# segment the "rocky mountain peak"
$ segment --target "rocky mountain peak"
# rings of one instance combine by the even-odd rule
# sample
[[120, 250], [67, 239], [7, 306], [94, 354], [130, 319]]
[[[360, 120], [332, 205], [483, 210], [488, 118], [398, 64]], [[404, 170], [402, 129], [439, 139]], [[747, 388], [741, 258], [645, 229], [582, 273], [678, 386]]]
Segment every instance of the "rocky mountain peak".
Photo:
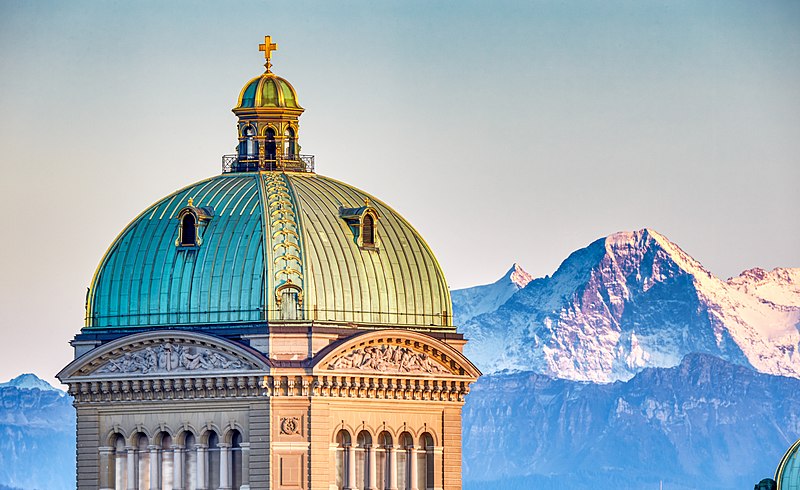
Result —
[[713, 275], [681, 248], [653, 229], [614, 233], [572, 253], [552, 276], [532, 280], [523, 288], [512, 287], [509, 273], [493, 285], [453, 292], [455, 314], [467, 338], [478, 341], [467, 345], [467, 353], [484, 373], [506, 370], [530, 370], [561, 378], [599, 382], [626, 380], [647, 367], [675, 367], [685, 355], [695, 352], [711, 354], [740, 365], [751, 366], [761, 372], [800, 378], [800, 358], [794, 354], [800, 350], [800, 269], [781, 269], [767, 273], [752, 271], [726, 283]]
[[19, 389], [37, 389], [43, 391], [54, 391], [62, 393], [62, 391], [54, 387], [34, 374], [30, 373], [24, 373], [4, 383], [0, 383], [0, 388], [5, 387], [13, 387]]
[[511, 282], [521, 289], [525, 287], [528, 283], [534, 279], [532, 275], [525, 271], [518, 263], [514, 263], [507, 273], [505, 277], [508, 277]]
[[770, 271], [759, 268], [754, 268], [743, 271], [739, 276], [727, 279], [726, 284], [731, 287], [746, 294], [754, 296], [765, 302], [769, 302], [778, 305], [790, 307], [800, 307], [800, 268], [776, 268]]

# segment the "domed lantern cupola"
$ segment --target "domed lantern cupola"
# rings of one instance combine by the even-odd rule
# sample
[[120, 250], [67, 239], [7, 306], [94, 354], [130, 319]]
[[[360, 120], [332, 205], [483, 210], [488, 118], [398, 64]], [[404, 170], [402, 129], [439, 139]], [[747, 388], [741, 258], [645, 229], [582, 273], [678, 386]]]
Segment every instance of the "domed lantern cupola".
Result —
[[298, 103], [295, 89], [287, 80], [272, 73], [271, 53], [279, 47], [273, 43], [270, 36], [265, 36], [264, 43], [259, 45], [259, 50], [264, 52], [266, 69], [264, 73], [246, 83], [240, 93], [237, 105], [233, 110], [238, 119], [237, 127], [239, 144], [235, 155], [224, 155], [222, 172], [283, 171], [314, 172], [314, 160], [312, 155], [301, 155], [298, 141], [299, 117], [305, 110]]

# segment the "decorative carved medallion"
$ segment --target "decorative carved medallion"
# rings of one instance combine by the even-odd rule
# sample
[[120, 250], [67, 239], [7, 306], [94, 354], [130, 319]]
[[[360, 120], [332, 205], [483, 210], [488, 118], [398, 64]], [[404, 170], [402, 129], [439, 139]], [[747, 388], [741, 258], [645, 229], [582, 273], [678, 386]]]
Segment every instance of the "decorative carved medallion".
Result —
[[328, 365], [327, 369], [332, 370], [352, 369], [374, 371], [385, 373], [436, 374], [450, 374], [450, 372], [428, 355], [424, 353], [418, 353], [407, 347], [396, 345], [377, 345], [357, 349], [336, 358]]
[[120, 356], [109, 359], [94, 372], [99, 374], [120, 373], [120, 374], [137, 373], [147, 374], [152, 373], [163, 373], [193, 371], [212, 371], [241, 369], [245, 367], [242, 361], [207, 347], [166, 342], [161, 344], [148, 346], [139, 350], [126, 352]]
[[300, 434], [300, 419], [297, 417], [286, 417], [281, 419], [280, 425], [281, 429], [281, 434], [290, 435]]

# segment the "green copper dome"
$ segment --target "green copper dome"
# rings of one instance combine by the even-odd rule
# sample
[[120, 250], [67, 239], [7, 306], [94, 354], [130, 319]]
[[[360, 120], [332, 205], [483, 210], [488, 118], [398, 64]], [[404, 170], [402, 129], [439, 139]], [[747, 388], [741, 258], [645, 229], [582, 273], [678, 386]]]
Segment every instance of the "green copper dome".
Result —
[[290, 83], [286, 80], [272, 73], [265, 73], [246, 83], [240, 94], [236, 109], [257, 108], [277, 108], [302, 109], [298, 104], [296, 92]]
[[436, 328], [451, 328], [451, 308], [449, 291], [439, 264], [421, 236], [398, 214], [388, 206], [352, 186], [312, 173], [253, 172], [223, 174], [188, 186], [155, 203], [138, 216], [121, 232], [101, 261], [89, 290], [86, 327], [90, 329], [145, 327], [175, 325], [210, 325], [216, 328], [250, 322], [332, 322]]

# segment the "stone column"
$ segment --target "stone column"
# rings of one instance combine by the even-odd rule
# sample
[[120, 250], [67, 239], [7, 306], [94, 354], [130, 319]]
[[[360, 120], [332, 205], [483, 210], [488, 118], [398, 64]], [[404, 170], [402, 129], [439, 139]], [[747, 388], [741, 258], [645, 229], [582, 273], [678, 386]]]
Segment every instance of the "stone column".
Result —
[[125, 447], [127, 454], [127, 466], [126, 470], [127, 476], [127, 484], [126, 486], [127, 490], [136, 490], [136, 476], [138, 472], [138, 467], [136, 466], [135, 455], [135, 448], [132, 446], [127, 446]]
[[377, 490], [377, 478], [376, 455], [376, 449], [374, 444], [368, 446], [367, 451], [367, 460], [368, 482], [368, 486], [366, 490]]
[[418, 468], [417, 455], [416, 451], [413, 445], [408, 447], [408, 458], [410, 458], [409, 485], [409, 490], [419, 490], [418, 485]]
[[207, 490], [206, 473], [206, 461], [207, 445], [200, 444], [196, 444], [195, 446], [197, 454], [197, 462], [196, 466], [197, 472], [197, 490]]
[[112, 458], [114, 448], [104, 446], [98, 448], [99, 454], [99, 486], [100, 490], [113, 490], [114, 486], [110, 481]]
[[355, 459], [355, 449], [352, 444], [346, 447], [346, 483], [345, 490], [357, 490], [355, 479], [356, 475], [355, 474], [356, 470]]
[[396, 455], [397, 449], [393, 446], [388, 446], [389, 470], [389, 481], [387, 490], [397, 490], [397, 472]]
[[250, 458], [250, 443], [240, 443], [241, 450], [242, 462], [242, 484], [240, 489], [233, 489], [236, 490], [250, 490], [249, 466]]
[[155, 445], [149, 445], [148, 449], [150, 457], [149, 474], [150, 477], [149, 490], [158, 490], [160, 486], [159, 481], [159, 460], [158, 456], [159, 452], [159, 447]]
[[224, 443], [219, 443], [218, 446], [220, 449], [219, 466], [220, 464], [219, 473], [219, 490], [231, 490], [230, 469], [230, 444]]
[[172, 445], [171, 447], [173, 451], [173, 490], [183, 490], [183, 476], [184, 472], [183, 465], [184, 457], [183, 446], [179, 445]]

